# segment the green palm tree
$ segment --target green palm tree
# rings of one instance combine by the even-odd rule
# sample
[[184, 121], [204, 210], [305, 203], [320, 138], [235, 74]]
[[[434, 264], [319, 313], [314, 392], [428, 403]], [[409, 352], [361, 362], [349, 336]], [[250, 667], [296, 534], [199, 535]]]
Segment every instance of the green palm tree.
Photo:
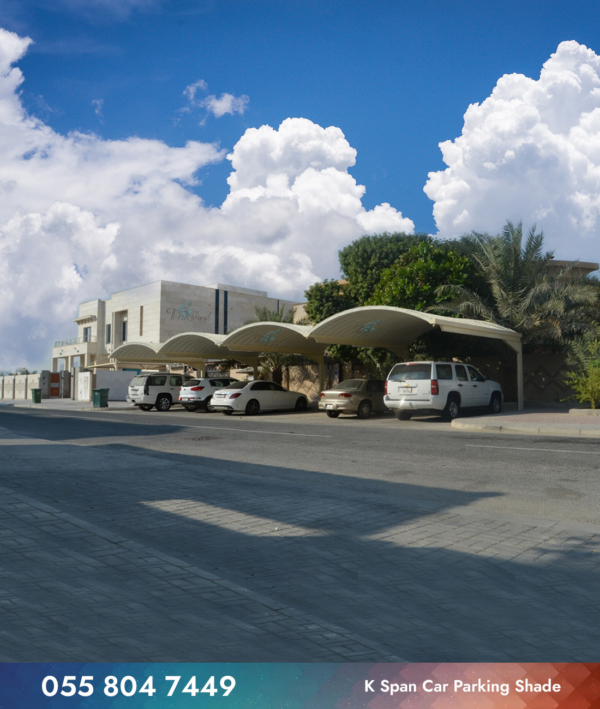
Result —
[[465, 317], [493, 322], [515, 330], [523, 335], [523, 344], [530, 346], [545, 346], [556, 344], [592, 329], [598, 317], [598, 301], [597, 290], [591, 282], [576, 273], [577, 263], [559, 270], [551, 267], [552, 252], [544, 252], [542, 232], [536, 233], [535, 224], [524, 239], [521, 222], [517, 226], [508, 221], [501, 234], [496, 236], [475, 233], [463, 238], [462, 245], [471, 258], [488, 291], [487, 293], [477, 293], [460, 286], [446, 285], [438, 289], [438, 294], [450, 296], [450, 300], [432, 309], [454, 313]]

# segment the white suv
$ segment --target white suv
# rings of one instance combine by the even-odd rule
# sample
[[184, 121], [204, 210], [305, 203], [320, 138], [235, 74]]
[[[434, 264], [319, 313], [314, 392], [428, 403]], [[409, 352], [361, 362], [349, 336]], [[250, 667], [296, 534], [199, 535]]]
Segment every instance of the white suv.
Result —
[[150, 411], [154, 406], [160, 411], [168, 411], [174, 403], [178, 403], [180, 389], [184, 382], [184, 376], [165, 373], [158, 374], [144, 374], [134, 377], [130, 383], [126, 400], [144, 411]]
[[491, 413], [500, 413], [503, 400], [501, 386], [483, 375], [472, 365], [452, 362], [409, 362], [396, 364], [390, 372], [386, 381], [385, 405], [392, 410], [399, 420], [409, 420], [414, 413], [441, 412], [445, 418], [452, 420], [458, 416], [461, 408], [488, 407]]
[[202, 409], [208, 412], [213, 393], [218, 389], [224, 388], [238, 380], [228, 377], [191, 379], [185, 382], [180, 391], [179, 400], [188, 411], [193, 412]]

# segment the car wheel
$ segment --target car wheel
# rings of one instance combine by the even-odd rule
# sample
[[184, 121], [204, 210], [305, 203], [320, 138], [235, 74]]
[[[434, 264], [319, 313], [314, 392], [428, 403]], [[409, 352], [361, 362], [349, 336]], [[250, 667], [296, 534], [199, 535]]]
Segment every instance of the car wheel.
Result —
[[208, 412], [212, 410], [210, 407], [212, 397], [210, 396], [203, 401], [201, 406], [197, 408], [204, 408], [205, 411]]
[[412, 416], [412, 412], [407, 411], [395, 410], [394, 412], [397, 419], [400, 420], [405, 421], [410, 420]]
[[157, 410], [165, 412], [171, 408], [171, 398], [167, 395], [159, 395], [156, 402], [156, 406]]
[[295, 410], [300, 411], [305, 411], [307, 408], [307, 399], [303, 397], [299, 397], [296, 402], [295, 406]]
[[363, 400], [359, 405], [357, 412], [357, 417], [360, 419], [367, 419], [371, 415], [372, 409], [372, 404], [367, 400]]
[[492, 414], [497, 414], [501, 413], [502, 408], [502, 404], [501, 395], [496, 392], [492, 396], [489, 408]]
[[338, 411], [333, 411], [329, 410], [325, 412], [329, 418], [338, 418], [340, 414], [340, 412]]
[[192, 413], [196, 411], [196, 407], [194, 406], [186, 406], [184, 407], [187, 411]]
[[451, 421], [455, 419], [459, 416], [460, 410], [460, 405], [458, 397], [455, 395], [450, 395], [448, 399], [447, 403], [444, 409], [443, 414], [444, 419]]
[[149, 411], [154, 407], [151, 405], [139, 405], [139, 407], [138, 408], [143, 411]]
[[258, 400], [253, 399], [248, 402], [245, 411], [245, 413], [252, 416], [260, 414], [260, 405]]

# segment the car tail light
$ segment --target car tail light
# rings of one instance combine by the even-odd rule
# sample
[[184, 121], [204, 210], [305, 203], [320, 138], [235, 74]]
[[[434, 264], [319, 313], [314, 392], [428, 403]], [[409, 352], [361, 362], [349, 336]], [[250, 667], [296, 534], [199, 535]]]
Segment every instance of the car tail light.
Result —
[[436, 380], [431, 380], [431, 395], [438, 395], [439, 393], [439, 388], [438, 381]]
[[385, 393], [387, 396], [388, 392], [388, 380], [386, 380], [385, 383]]
[[241, 393], [235, 393], [229, 396], [231, 397], [228, 398], [233, 399], [237, 398], [242, 395], [241, 394]]
[[339, 396], [341, 398], [351, 398], [352, 396], [352, 394], [350, 393], [340, 393]]
[[204, 389], [203, 385], [198, 387], [190, 387], [190, 391], [200, 391]]
[[324, 393], [320, 393], [320, 398], [326, 397], [325, 396], [325, 394]]

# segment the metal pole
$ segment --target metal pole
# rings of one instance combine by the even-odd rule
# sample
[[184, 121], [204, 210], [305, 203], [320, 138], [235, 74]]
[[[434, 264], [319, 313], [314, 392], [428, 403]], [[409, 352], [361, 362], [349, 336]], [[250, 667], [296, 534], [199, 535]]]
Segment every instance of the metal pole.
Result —
[[524, 410], [524, 383], [523, 364], [523, 360], [522, 347], [520, 342], [517, 351], [516, 349], [517, 359], [517, 380], [518, 398], [517, 405], [518, 411]]

